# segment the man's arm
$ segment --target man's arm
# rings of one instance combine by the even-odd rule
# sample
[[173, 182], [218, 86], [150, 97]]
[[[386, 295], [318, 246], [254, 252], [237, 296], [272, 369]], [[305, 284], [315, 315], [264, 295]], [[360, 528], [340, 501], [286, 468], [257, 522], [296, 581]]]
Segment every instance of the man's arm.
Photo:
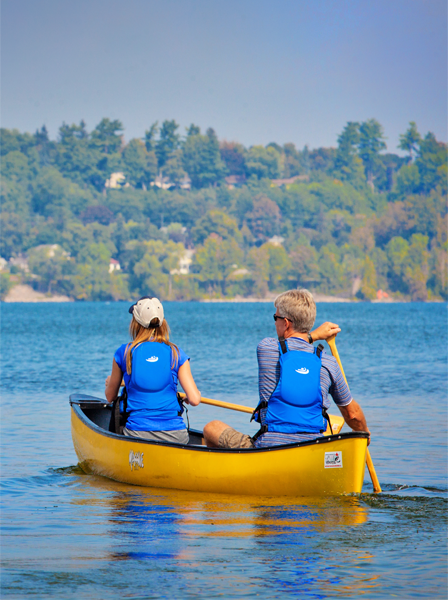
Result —
[[347, 424], [355, 431], [364, 431], [369, 433], [368, 446], [370, 443], [370, 432], [367, 426], [366, 419], [364, 414], [359, 404], [353, 399], [348, 405], [344, 406], [338, 406], [339, 409]]

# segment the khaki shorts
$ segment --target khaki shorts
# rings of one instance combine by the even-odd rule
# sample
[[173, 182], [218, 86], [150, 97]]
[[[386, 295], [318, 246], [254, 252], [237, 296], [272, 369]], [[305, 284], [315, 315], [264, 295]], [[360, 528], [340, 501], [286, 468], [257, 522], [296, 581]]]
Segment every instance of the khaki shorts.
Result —
[[125, 427], [122, 433], [126, 436], [139, 438], [151, 441], [162, 442], [177, 443], [186, 445], [189, 441], [189, 435], [187, 429], [168, 431], [136, 431], [130, 430]]
[[254, 448], [254, 442], [250, 436], [237, 431], [229, 426], [228, 428], [223, 431], [219, 438], [219, 448]]

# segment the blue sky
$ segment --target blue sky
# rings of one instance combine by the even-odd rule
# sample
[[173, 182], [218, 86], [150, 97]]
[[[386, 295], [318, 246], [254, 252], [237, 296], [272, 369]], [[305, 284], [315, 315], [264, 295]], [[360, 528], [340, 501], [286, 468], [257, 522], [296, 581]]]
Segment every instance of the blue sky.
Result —
[[399, 136], [413, 119], [422, 134], [432, 130], [443, 142], [447, 137], [447, 8], [444, 0], [83, 0], [1, 0], [1, 40], [2, 126], [31, 132], [45, 124], [54, 139], [61, 124], [85, 120], [90, 131], [104, 116], [124, 122], [126, 140], [143, 136], [153, 121], [175, 118], [183, 130], [192, 122], [204, 129], [212, 125], [220, 139], [235, 140], [248, 145], [293, 142], [298, 147], [336, 146], [337, 137], [347, 121], [375, 118], [384, 126], [389, 151], [396, 151]]

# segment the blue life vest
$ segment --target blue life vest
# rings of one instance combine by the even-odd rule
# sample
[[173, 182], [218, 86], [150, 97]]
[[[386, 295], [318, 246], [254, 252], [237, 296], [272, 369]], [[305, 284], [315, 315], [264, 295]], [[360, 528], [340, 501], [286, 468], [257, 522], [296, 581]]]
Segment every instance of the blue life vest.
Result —
[[269, 432], [294, 433], [318, 433], [326, 430], [326, 423], [323, 413], [323, 401], [320, 382], [321, 358], [321, 347], [316, 349], [313, 353], [298, 350], [288, 351], [287, 341], [282, 339], [279, 343], [280, 353], [280, 379], [274, 391], [268, 401], [264, 424]]
[[177, 398], [177, 386], [174, 380], [171, 365], [171, 349], [167, 344], [156, 342], [144, 342], [135, 348], [132, 353], [132, 368], [131, 375], [126, 387], [127, 391], [127, 405], [126, 410], [127, 416], [126, 427], [131, 430], [140, 431], [168, 431], [185, 429], [185, 424], [181, 416], [183, 410]]

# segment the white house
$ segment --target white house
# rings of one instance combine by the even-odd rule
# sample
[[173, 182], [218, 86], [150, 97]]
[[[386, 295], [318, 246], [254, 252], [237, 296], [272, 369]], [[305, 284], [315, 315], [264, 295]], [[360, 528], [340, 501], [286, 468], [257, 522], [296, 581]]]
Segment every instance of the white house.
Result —
[[124, 174], [121, 172], [116, 172], [111, 174], [110, 178], [105, 182], [105, 186], [106, 188], [115, 189], [121, 187], [126, 179]]
[[109, 269], [109, 273], [113, 273], [112, 272], [121, 270], [121, 266], [119, 262], [115, 259], [111, 258], [110, 260]]
[[192, 258], [194, 254], [195, 250], [191, 249], [186, 249], [183, 255], [180, 256], [178, 264], [178, 268], [171, 270], [170, 274], [180, 274], [185, 275], [189, 273], [190, 267], [192, 263]]

